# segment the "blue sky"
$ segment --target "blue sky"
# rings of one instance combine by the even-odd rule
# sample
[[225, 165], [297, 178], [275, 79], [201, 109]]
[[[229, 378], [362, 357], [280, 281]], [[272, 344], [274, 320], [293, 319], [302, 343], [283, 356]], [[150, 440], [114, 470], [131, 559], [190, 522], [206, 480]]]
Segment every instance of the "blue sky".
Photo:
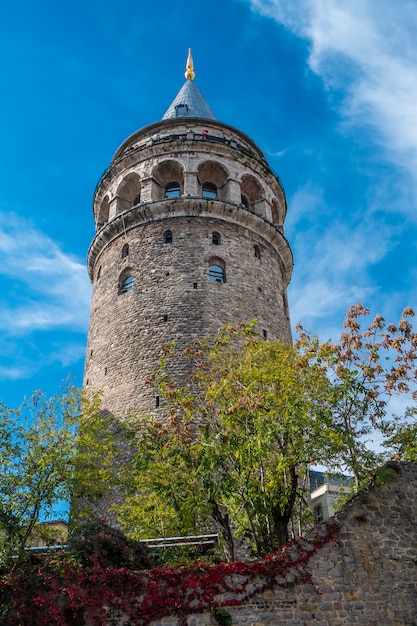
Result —
[[395, 322], [406, 305], [416, 307], [417, 67], [417, 3], [413, 0], [224, 0], [199, 1], [75, 0], [70, 2], [18, 0], [3, 7], [0, 28], [1, 71], [0, 84], [1, 137], [0, 169], [0, 399], [11, 407], [38, 387], [52, 394], [69, 373], [81, 385], [91, 289], [85, 268], [86, 251], [94, 234], [91, 201], [96, 184], [120, 143], [135, 130], [160, 119], [182, 84], [188, 45], [193, 47], [197, 83], [218, 119], [248, 133], [261, 148], [285, 186], [289, 208], [285, 231], [294, 252], [295, 264], [289, 295], [292, 323], [299, 321], [324, 339], [338, 336], [347, 306], [360, 301]]

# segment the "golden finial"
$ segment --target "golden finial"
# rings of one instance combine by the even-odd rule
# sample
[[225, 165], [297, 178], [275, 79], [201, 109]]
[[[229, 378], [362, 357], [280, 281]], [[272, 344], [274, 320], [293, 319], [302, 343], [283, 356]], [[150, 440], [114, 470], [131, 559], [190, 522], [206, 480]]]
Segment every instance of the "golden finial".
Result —
[[186, 65], [186, 69], [185, 76], [187, 80], [193, 80], [195, 76], [195, 75], [192, 56], [192, 49], [188, 47], [188, 56]]

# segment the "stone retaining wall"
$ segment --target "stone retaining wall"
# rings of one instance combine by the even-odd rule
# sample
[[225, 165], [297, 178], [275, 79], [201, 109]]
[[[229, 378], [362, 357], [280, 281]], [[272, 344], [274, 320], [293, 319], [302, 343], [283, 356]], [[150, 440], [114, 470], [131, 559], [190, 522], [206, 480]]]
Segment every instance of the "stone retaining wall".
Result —
[[[336, 515], [336, 541], [325, 542], [306, 562], [305, 571], [312, 579], [297, 580], [297, 576], [287, 576], [277, 584], [246, 600], [238, 606], [225, 607], [232, 619], [232, 624], [247, 624], [253, 626], [348, 626], [356, 624], [371, 626], [384, 625], [417, 626], [417, 465], [390, 463], [395, 472], [393, 481], [360, 493]], [[202, 626], [218, 623], [210, 612], [182, 617], [169, 616], [151, 623], [155, 626]], [[228, 594], [215, 600], [230, 600], [232, 596]], [[121, 619], [117, 626], [128, 624]], [[258, 576], [256, 583], [262, 582]]]

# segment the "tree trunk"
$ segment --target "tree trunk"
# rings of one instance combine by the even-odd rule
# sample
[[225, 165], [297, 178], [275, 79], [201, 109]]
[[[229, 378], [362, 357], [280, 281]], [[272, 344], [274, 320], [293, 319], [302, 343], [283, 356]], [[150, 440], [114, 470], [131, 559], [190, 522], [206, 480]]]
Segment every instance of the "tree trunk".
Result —
[[225, 547], [226, 557], [228, 561], [235, 561], [235, 554], [234, 541], [233, 534], [231, 530], [229, 520], [229, 516], [227, 513], [223, 514], [222, 513], [216, 501], [211, 499], [210, 500], [211, 510], [211, 514], [216, 523], [220, 526], [221, 533], [225, 543]]
[[288, 529], [296, 499], [299, 479], [297, 472], [295, 468], [290, 468], [289, 471], [290, 476], [289, 477], [290, 492], [283, 512], [279, 506], [273, 508], [272, 513], [275, 535], [280, 547], [289, 541], [289, 534]]

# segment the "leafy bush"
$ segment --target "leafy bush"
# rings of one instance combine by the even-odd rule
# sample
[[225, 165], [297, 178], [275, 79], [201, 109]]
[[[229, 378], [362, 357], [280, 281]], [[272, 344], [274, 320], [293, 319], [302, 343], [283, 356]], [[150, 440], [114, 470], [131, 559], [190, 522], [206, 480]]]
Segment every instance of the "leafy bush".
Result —
[[82, 566], [87, 567], [98, 565], [116, 569], [124, 567], [132, 570], [147, 569], [153, 565], [145, 547], [140, 542], [127, 538], [122, 531], [112, 527], [103, 521], [93, 520], [76, 527], [70, 534], [68, 544], [68, 550]]

